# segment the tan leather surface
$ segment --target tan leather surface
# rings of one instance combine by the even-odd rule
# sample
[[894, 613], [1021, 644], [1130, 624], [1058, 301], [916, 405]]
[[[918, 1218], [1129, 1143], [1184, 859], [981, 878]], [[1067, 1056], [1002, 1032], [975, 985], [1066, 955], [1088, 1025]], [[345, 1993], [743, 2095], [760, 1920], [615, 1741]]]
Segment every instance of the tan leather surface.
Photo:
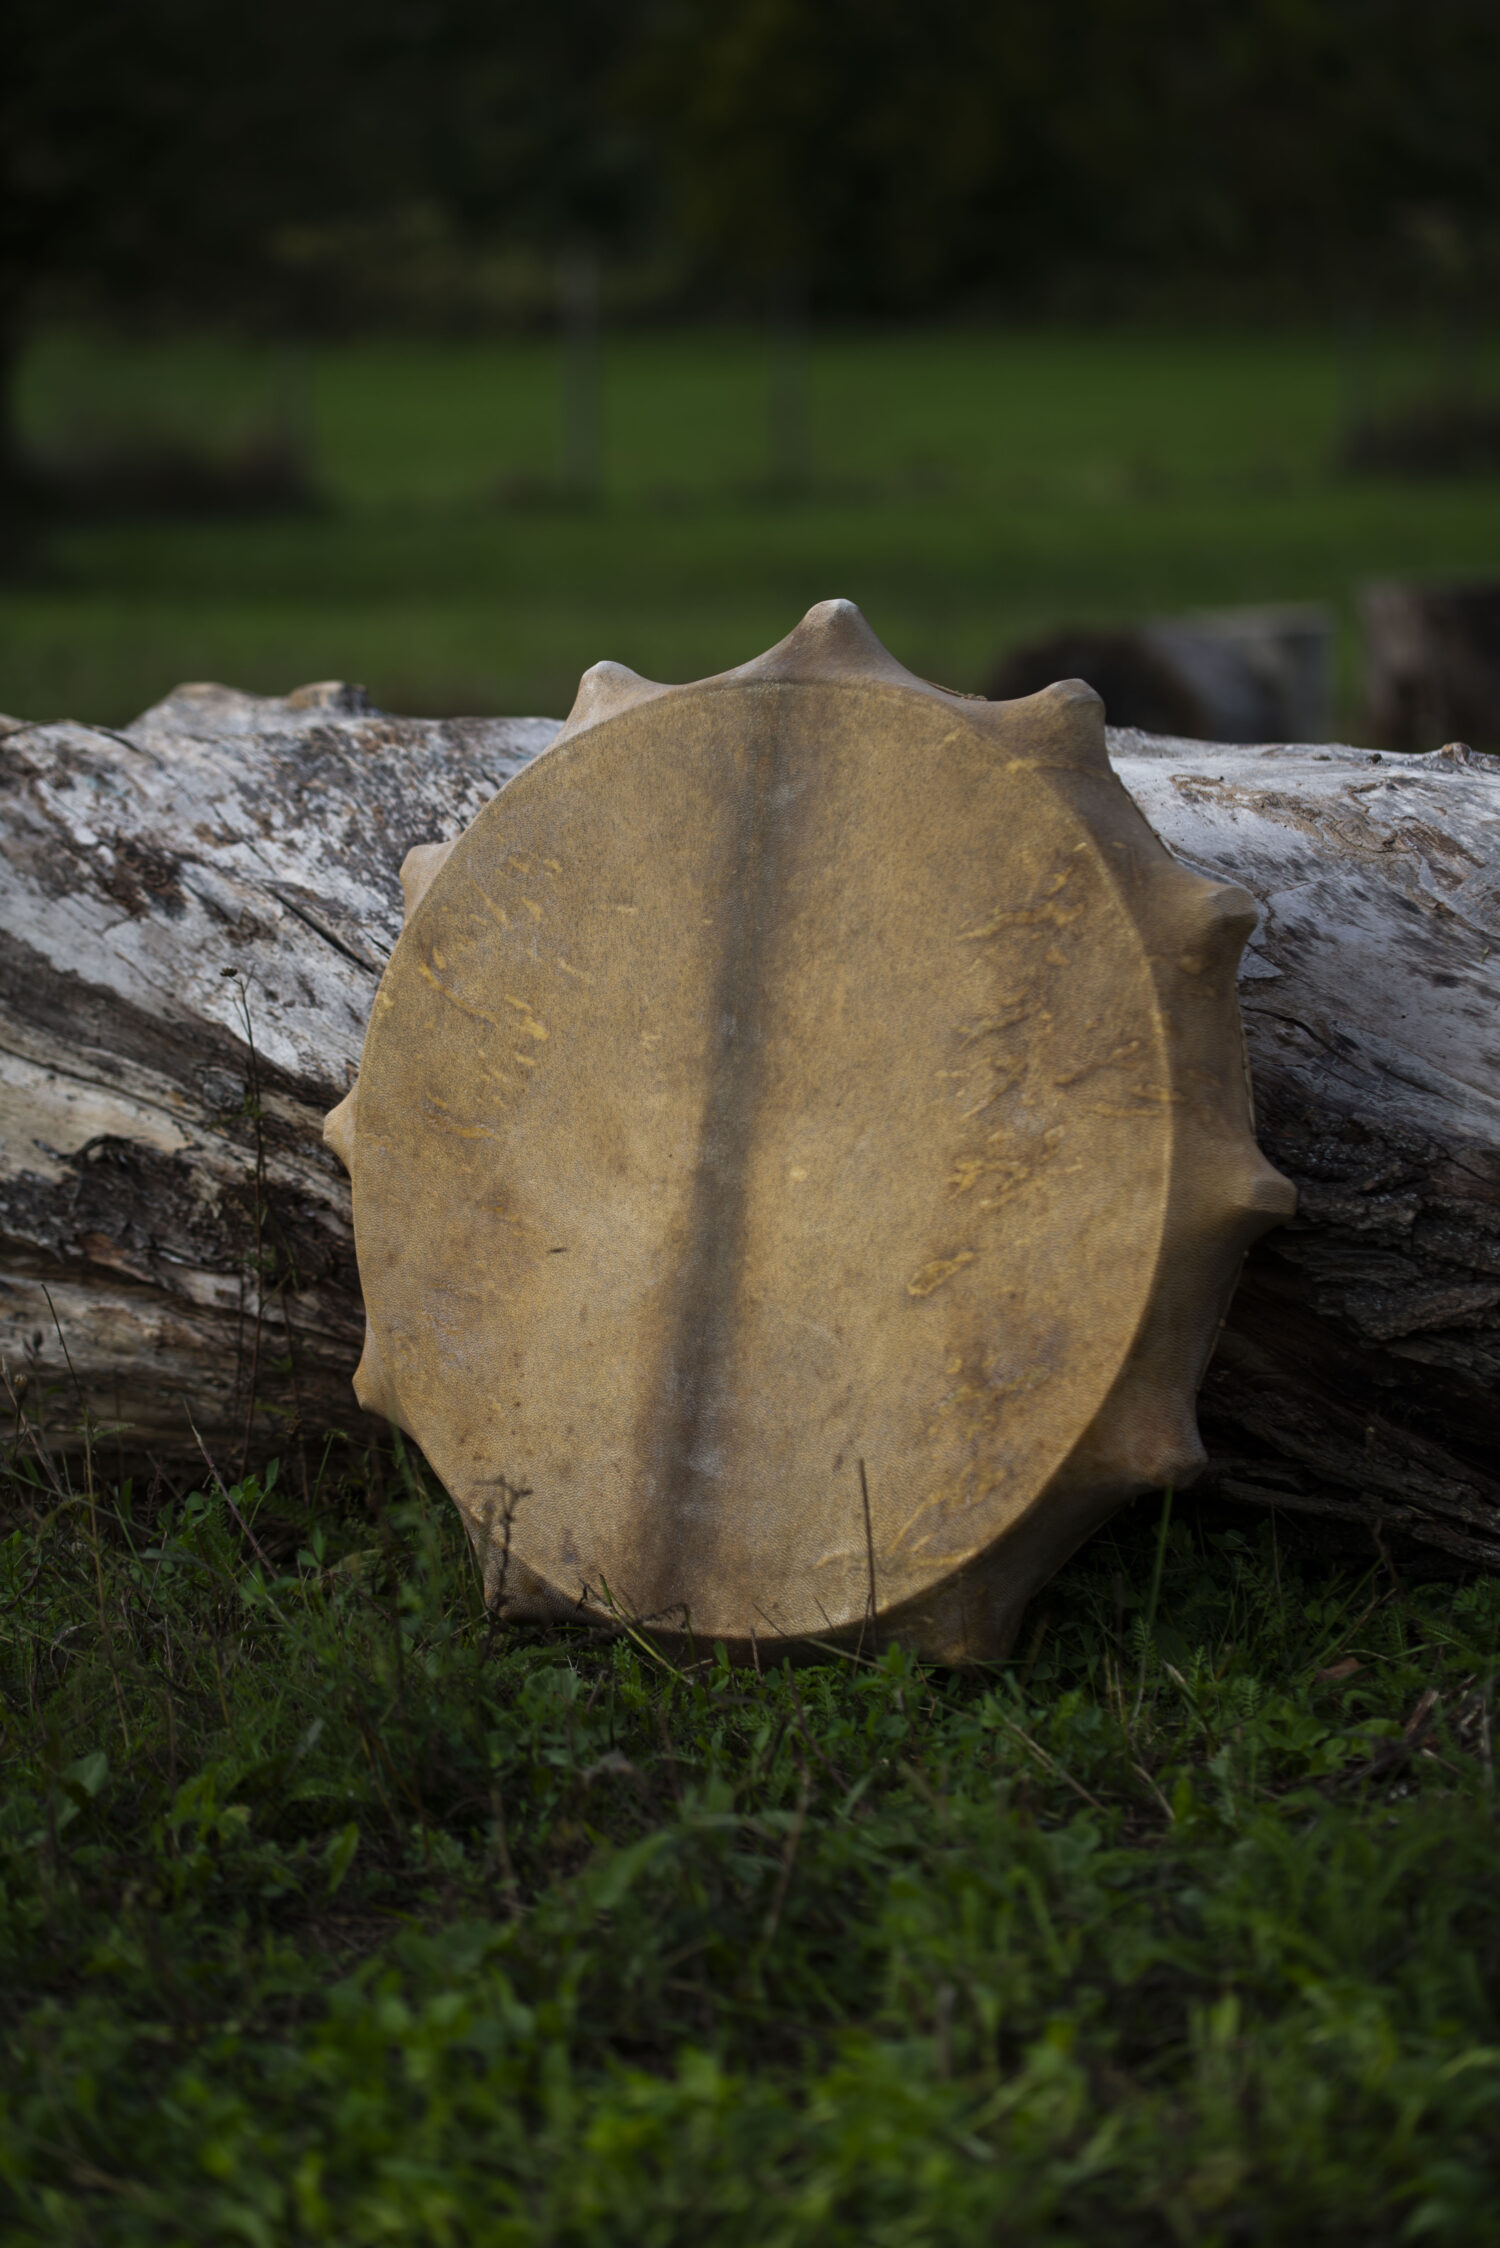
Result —
[[414, 907], [376, 998], [360, 1077], [352, 1145], [357, 1243], [372, 1338], [361, 1394], [415, 1434], [484, 1551], [490, 1592], [510, 1613], [610, 1612], [745, 1650], [876, 1633], [956, 1661], [1002, 1652], [1031, 1590], [1123, 1496], [1195, 1471], [1194, 1392], [1248, 1240], [1290, 1207], [1291, 1192], [1253, 1148], [1234, 983], [1250, 900], [1171, 861], [1108, 768], [1098, 698], [1075, 682], [1012, 705], [955, 697], [904, 674], [848, 604], [824, 604], [770, 655], [720, 679], [666, 690], [598, 666], [560, 740], [499, 794], [443, 860], [413, 867]]

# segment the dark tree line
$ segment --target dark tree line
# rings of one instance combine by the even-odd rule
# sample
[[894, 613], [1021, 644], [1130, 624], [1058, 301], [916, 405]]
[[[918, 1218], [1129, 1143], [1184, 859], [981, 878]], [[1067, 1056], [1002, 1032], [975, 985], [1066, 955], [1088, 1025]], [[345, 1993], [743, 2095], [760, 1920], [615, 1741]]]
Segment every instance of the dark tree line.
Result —
[[[1500, 9], [1493, 0], [1098, 0], [647, 0], [233, 0], [12, 0], [0, 90], [0, 366], [12, 362], [31, 325], [59, 308], [299, 324], [311, 316], [306, 278], [284, 247], [297, 228], [380, 224], [419, 203], [462, 245], [589, 246], [613, 259], [656, 260], [668, 302], [703, 305], [792, 285], [816, 309], [846, 313], [1128, 305], [1159, 287], [1253, 288], [1314, 303], [1400, 294], [1426, 273], [1473, 292], [1500, 261]], [[0, 474], [15, 466], [1, 425]]]
[[722, 292], [795, 268], [819, 302], [855, 309], [926, 307], [967, 295], [1031, 303], [1064, 285], [1194, 271], [1306, 281], [1400, 262], [1412, 242], [1472, 259], [1500, 233], [1500, 11], [1491, 0], [1278, 0], [922, 0], [440, 0], [67, 0], [12, 0], [0, 92], [0, 303], [13, 327], [66, 290], [115, 306], [262, 307], [290, 286], [274, 245], [287, 224], [377, 216], [421, 197], [470, 238], [544, 243], [580, 235], [613, 250], [673, 249], [683, 286]]
[[967, 296], [998, 304], [1065, 298], [1121, 303], [1160, 277], [1273, 283], [1283, 290], [1396, 285], [1414, 250], [1470, 259], [1494, 242], [1500, 215], [1500, 144], [1492, 126], [1500, 87], [1500, 10], [1484, 0], [1247, 0], [1219, 9], [1184, 0], [800, 0], [672, 0], [651, 22], [633, 62], [674, 220], [710, 260], [744, 271], [781, 262], [803, 266], [816, 296], [851, 308], [923, 306]]

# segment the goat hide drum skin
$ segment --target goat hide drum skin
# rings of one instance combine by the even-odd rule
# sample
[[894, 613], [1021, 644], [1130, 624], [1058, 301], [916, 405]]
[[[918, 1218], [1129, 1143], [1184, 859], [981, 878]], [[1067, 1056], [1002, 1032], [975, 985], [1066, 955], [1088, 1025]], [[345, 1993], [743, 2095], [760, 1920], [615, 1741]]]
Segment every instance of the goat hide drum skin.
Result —
[[1256, 911], [1246, 891], [1193, 874], [1165, 851], [1109, 767], [1100, 700], [1076, 681], [1006, 704], [951, 694], [904, 671], [849, 603], [825, 602], [762, 658], [715, 679], [673, 688], [600, 664], [555, 742], [492, 799], [457, 842], [411, 853], [407, 920], [374, 1002], [357, 1086], [326, 1126], [349, 1170], [368, 1331], [356, 1392], [415, 1438], [462, 1512], [498, 1612], [515, 1619], [589, 1615], [749, 1660], [816, 1645], [895, 1644], [956, 1664], [1003, 1655], [1034, 1590], [1123, 1499], [1190, 1479], [1202, 1463], [1194, 1398], [1248, 1244], [1294, 1207], [1294, 1190], [1257, 1151], [1234, 979]]

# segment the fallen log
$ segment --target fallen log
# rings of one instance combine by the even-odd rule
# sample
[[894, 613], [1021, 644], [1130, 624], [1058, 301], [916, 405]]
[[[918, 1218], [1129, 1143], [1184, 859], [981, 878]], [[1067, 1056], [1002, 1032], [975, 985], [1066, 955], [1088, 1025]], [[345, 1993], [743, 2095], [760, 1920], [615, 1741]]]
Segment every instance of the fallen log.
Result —
[[301, 1458], [334, 1431], [361, 1427], [349, 1380], [364, 1336], [346, 1177], [321, 1139], [323, 1114], [352, 1084], [378, 974], [401, 926], [400, 862], [412, 840], [454, 836], [557, 729], [549, 720], [414, 722], [373, 713], [358, 690], [331, 683], [270, 700], [209, 686], [185, 686], [120, 734], [71, 724], [12, 728], [0, 741], [0, 1349], [23, 1416], [52, 1445], [76, 1448], [86, 1406], [106, 1461], [196, 1459], [201, 1444], [226, 1475], [276, 1452]]
[[1489, 1569], [1500, 1565], [1500, 766], [1457, 743], [1425, 755], [1389, 755], [1339, 746], [1212, 748], [1121, 733], [1111, 739], [1116, 770], [1164, 841], [1189, 864], [1245, 884], [1263, 910], [1241, 967], [1240, 995], [1263, 1150], [1299, 1187], [1299, 1216], [1253, 1249], [1200, 1399], [1200, 1422], [1212, 1458], [1200, 1492], [1354, 1529], [1366, 1550], [1417, 1550]]
[[[410, 844], [451, 838], [557, 730], [549, 719], [422, 721], [382, 716], [356, 690], [328, 684], [280, 700], [185, 687], [119, 734], [77, 725], [11, 726], [0, 741], [0, 1346], [18, 1432], [55, 1450], [77, 1449], [86, 1417], [109, 1464], [211, 1458], [228, 1474], [274, 1453], [306, 1462], [336, 1431], [369, 1440], [349, 1385], [363, 1330], [345, 1178], [321, 1139], [321, 1118], [351, 1084], [379, 971], [401, 922], [400, 864]], [[1245, 884], [1263, 907], [1240, 984], [1263, 1146], [1302, 1191], [1300, 1215], [1252, 1254], [1202, 1396], [1208, 1502], [1297, 1514], [1384, 1549], [1482, 1568], [1500, 1563], [1500, 767], [1459, 747], [1408, 757], [1338, 746], [1232, 747], [1113, 732], [1119, 774], [1167, 845], [1202, 871]]]

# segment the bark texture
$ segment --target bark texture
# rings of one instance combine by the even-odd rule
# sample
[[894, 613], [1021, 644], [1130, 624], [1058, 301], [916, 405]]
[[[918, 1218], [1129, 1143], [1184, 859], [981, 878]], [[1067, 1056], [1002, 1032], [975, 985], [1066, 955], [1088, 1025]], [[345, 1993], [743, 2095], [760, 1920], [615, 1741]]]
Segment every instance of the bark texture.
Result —
[[409, 722], [371, 712], [359, 691], [330, 683], [273, 701], [207, 686], [184, 687], [120, 734], [74, 725], [17, 728], [0, 738], [0, 1354], [53, 1443], [75, 1443], [82, 1399], [104, 1431], [105, 1457], [196, 1455], [199, 1437], [223, 1470], [361, 1427], [349, 1380], [364, 1335], [345, 1174], [321, 1141], [322, 1116], [353, 1081], [377, 977], [401, 924], [400, 862], [412, 841], [453, 837], [557, 729], [550, 720]]
[[1165, 842], [1193, 866], [1243, 882], [1263, 908], [1239, 983], [1263, 1149], [1299, 1187], [1300, 1215], [1253, 1250], [1201, 1397], [1200, 1418], [1212, 1463], [1200, 1490], [1248, 1505], [1275, 1506], [1351, 1530], [1357, 1543], [1500, 1566], [1500, 763], [1456, 745], [1424, 755], [1388, 755], [1345, 747], [1217, 748], [1119, 733], [1111, 741], [1117, 771]]
[[[452, 837], [556, 731], [552, 720], [398, 721], [333, 684], [272, 701], [212, 687], [184, 687], [121, 734], [74, 725], [12, 728], [0, 741], [0, 1357], [53, 1446], [75, 1445], [85, 1400], [111, 1460], [195, 1456], [199, 1438], [226, 1472], [272, 1453], [312, 1452], [333, 1430], [367, 1434], [349, 1385], [363, 1330], [345, 1175], [321, 1142], [321, 1118], [352, 1082], [378, 973], [400, 925], [399, 865], [410, 844]], [[1364, 1543], [1456, 1565], [1500, 1567], [1500, 767], [1460, 748], [1406, 757], [1337, 746], [1230, 747], [1117, 732], [1110, 739], [1119, 773], [1166, 844], [1203, 871], [1245, 883], [1264, 909], [1240, 985], [1264, 1148], [1302, 1190], [1301, 1215], [1253, 1253], [1202, 1396], [1209, 1501], [1288, 1510]]]

